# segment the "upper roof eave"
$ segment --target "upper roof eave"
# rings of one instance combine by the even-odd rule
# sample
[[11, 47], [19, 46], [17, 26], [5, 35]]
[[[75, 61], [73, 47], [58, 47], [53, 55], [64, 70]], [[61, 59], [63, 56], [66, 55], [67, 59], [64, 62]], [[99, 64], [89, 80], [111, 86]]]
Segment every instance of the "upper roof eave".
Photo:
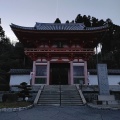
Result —
[[13, 30], [14, 28], [17, 29], [24, 30], [28, 30], [32, 31], [30, 30], [35, 31], [92, 31], [101, 30], [108, 29], [108, 26], [107, 25], [98, 27], [85, 27], [83, 23], [70, 23], [64, 24], [58, 23], [54, 24], [56, 23], [35, 23], [37, 24], [33, 27], [26, 27], [13, 24], [10, 25], [10, 26]]
[[17, 25], [12, 23], [10, 26], [13, 30], [15, 28], [19, 29], [30, 30], [34, 30], [34, 27], [26, 27]]

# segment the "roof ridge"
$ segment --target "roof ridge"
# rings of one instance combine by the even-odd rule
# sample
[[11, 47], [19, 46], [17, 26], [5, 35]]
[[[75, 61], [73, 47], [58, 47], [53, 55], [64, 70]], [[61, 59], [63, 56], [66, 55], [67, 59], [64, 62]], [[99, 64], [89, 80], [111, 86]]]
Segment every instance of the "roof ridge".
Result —
[[76, 25], [74, 24], [80, 25], [84, 25], [84, 23], [44, 23], [36, 22], [35, 26], [36, 24], [40, 24], [53, 25]]

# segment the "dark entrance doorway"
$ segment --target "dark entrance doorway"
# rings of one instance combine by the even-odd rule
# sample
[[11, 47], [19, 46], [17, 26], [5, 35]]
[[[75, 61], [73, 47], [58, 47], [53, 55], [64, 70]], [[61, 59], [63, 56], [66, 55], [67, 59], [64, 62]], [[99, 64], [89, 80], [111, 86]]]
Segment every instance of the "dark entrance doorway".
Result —
[[68, 63], [51, 63], [50, 66], [50, 84], [55, 85], [60, 85], [58, 84], [64, 85], [68, 84], [68, 72], [70, 68], [70, 64]]

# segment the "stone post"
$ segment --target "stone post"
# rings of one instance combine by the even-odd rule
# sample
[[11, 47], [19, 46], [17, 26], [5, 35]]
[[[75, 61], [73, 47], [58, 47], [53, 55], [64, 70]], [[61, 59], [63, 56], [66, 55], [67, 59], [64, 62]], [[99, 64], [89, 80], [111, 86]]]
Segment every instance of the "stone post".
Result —
[[88, 79], [87, 66], [87, 61], [84, 61], [84, 73], [85, 81], [85, 85], [88, 85]]
[[50, 81], [49, 82], [50, 78], [50, 61], [47, 61], [47, 83], [45, 84], [49, 85]]
[[36, 84], [35, 83], [35, 79], [36, 71], [36, 64], [35, 66], [36, 61], [33, 61], [33, 70], [32, 81], [32, 85]]
[[105, 64], [98, 64], [97, 67], [98, 83], [99, 89], [99, 94], [102, 95], [110, 95], [109, 90], [108, 77], [107, 69], [107, 65]]
[[115, 100], [115, 99], [114, 95], [110, 95], [109, 88], [108, 80], [107, 65], [105, 64], [98, 64], [97, 67], [98, 80], [99, 92], [98, 98], [98, 102], [101, 102], [101, 104], [112, 104], [116, 103]]
[[73, 61], [71, 61], [70, 64], [70, 73], [71, 85], [73, 85]]

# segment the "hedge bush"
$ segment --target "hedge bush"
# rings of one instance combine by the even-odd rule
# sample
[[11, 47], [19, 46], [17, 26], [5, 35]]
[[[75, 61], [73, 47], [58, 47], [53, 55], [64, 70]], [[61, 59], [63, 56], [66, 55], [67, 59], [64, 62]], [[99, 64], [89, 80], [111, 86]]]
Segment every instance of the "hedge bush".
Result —
[[9, 91], [10, 90], [10, 86], [5, 84], [0, 84], [0, 91]]

